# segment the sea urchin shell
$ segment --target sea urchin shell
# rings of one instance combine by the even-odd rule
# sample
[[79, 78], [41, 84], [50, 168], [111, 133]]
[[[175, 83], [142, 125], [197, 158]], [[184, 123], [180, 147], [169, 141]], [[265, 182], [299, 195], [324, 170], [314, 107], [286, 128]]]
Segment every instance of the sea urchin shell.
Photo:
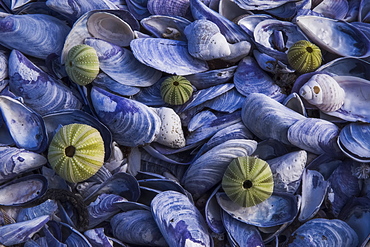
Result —
[[185, 78], [181, 76], [175, 75], [176, 76], [171, 76], [167, 78], [162, 82], [161, 87], [161, 95], [163, 100], [167, 103], [173, 105], [179, 105], [183, 104], [187, 101], [188, 101], [193, 92], [193, 89], [191, 83]]
[[246, 156], [242, 157], [237, 157], [230, 163], [225, 172], [222, 181], [222, 187], [228, 197], [237, 204], [243, 207], [250, 207], [262, 202], [270, 197], [273, 191], [274, 184], [271, 170], [269, 164], [263, 160], [252, 156]]
[[95, 79], [99, 72], [99, 62], [96, 50], [92, 47], [84, 44], [80, 44], [73, 47], [69, 50], [66, 60], [65, 67], [66, 72], [72, 81], [78, 84], [83, 86], [89, 84]]
[[48, 151], [48, 160], [53, 169], [63, 178], [68, 181], [74, 183], [83, 181], [94, 175], [101, 167], [104, 161], [104, 142], [98, 130], [88, 125], [82, 124], [69, 124], [60, 128], [51, 141]]
[[287, 55], [288, 61], [291, 66], [295, 70], [300, 73], [306, 73], [314, 71], [321, 65], [322, 60], [322, 56], [320, 48], [314, 44], [306, 40], [300, 40], [291, 46], [288, 51]]

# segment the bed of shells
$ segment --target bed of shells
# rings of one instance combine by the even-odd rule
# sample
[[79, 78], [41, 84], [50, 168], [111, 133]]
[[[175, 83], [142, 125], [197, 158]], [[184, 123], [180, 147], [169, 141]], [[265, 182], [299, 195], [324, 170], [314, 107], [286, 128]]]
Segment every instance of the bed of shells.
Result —
[[370, 0], [365, 0], [47, 0], [0, 0], [0, 245], [41, 247], [48, 246], [133, 246], [226, 246], [332, 246], [365, 247], [370, 243]]

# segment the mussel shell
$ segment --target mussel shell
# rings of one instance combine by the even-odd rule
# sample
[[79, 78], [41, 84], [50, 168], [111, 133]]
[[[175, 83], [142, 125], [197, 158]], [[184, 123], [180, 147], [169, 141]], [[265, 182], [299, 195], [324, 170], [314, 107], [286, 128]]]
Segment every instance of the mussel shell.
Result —
[[[65, 38], [70, 31], [70, 27], [64, 22], [55, 17], [44, 14], [27, 14], [25, 15], [11, 15], [0, 18], [0, 44], [10, 49], [16, 49], [25, 54], [38, 58], [45, 59], [50, 54], [54, 53], [60, 55], [62, 50]], [[27, 40], [27, 42], [23, 41]]]
[[38, 205], [32, 207], [26, 208], [22, 208], [19, 212], [17, 216], [16, 222], [26, 221], [27, 220], [31, 220], [41, 216], [47, 215], [51, 216], [56, 213], [57, 209], [58, 209], [57, 202], [54, 200], [49, 199], [44, 202]]
[[89, 228], [92, 228], [96, 226], [106, 220], [110, 218], [114, 215], [121, 211], [119, 207], [114, 203], [117, 202], [128, 201], [122, 197], [118, 195], [112, 194], [106, 194], [104, 193], [99, 195], [95, 201], [90, 203], [87, 207], [87, 209], [89, 212]]
[[207, 226], [202, 215], [199, 211], [184, 194], [173, 191], [166, 191], [158, 194], [151, 202], [151, 210], [154, 218], [158, 226], [169, 246], [212, 246], [212, 240], [208, 232]]
[[84, 232], [84, 236], [87, 238], [89, 243], [94, 247], [96, 246], [113, 247], [113, 244], [111, 240], [106, 236], [104, 232], [104, 228], [100, 227], [101, 228], [96, 228], [88, 230]]
[[84, 43], [92, 47], [96, 50], [98, 57], [101, 71], [102, 70], [109, 76], [120, 83], [124, 85], [142, 87], [147, 87], [153, 85], [161, 77], [162, 73], [159, 71], [145, 65], [139, 62], [134, 56], [131, 51], [125, 48], [110, 43], [104, 40], [93, 38], [86, 38]]
[[310, 219], [315, 216], [319, 209], [325, 198], [326, 194], [329, 184], [324, 178], [322, 174], [318, 171], [305, 169], [302, 176], [302, 193], [300, 213], [299, 212], [298, 220], [302, 222], [306, 221]]
[[341, 57], [324, 64], [315, 71], [320, 71], [333, 74], [340, 76], [353, 76], [362, 78], [368, 80], [370, 80], [370, 71], [367, 69], [370, 67], [370, 63], [362, 59], [360, 59], [353, 57]]
[[291, 243], [287, 246], [293, 247], [297, 246], [318, 246], [322, 247], [327, 246], [357, 246], [358, 242], [358, 238], [355, 232], [348, 224], [341, 220], [337, 219], [331, 219], [317, 218], [309, 221], [302, 225], [296, 230], [292, 234], [289, 241]]
[[7, 246], [10, 246], [19, 244], [24, 243], [30, 239], [34, 235], [43, 228], [50, 219], [50, 216], [46, 215], [45, 216], [41, 216], [31, 220], [5, 225], [0, 227], [0, 244]]
[[[338, 217], [340, 219], [344, 221], [353, 229], [354, 229], [357, 234], [359, 239], [359, 243], [364, 243], [368, 240], [368, 236], [370, 236], [370, 224], [369, 226], [370, 220], [370, 198], [366, 197], [355, 197], [346, 204], [342, 209]], [[365, 245], [360, 245], [363, 246]]]
[[294, 220], [298, 213], [298, 209], [299, 205], [298, 200], [298, 196], [295, 196], [289, 193], [276, 193], [272, 194], [269, 198], [262, 202], [254, 206], [250, 207], [242, 207], [233, 202], [229, 199], [225, 193], [220, 192], [216, 194], [217, 200], [219, 204], [224, 211], [229, 214], [234, 218], [248, 224], [260, 227], [270, 227], [280, 225]]
[[0, 186], [0, 205], [7, 206], [20, 206], [25, 205], [42, 197], [45, 193], [48, 188], [48, 182], [45, 176], [38, 174], [33, 174], [13, 180]]
[[218, 203], [215, 195], [219, 190], [221, 186], [222, 185], [218, 185], [214, 190], [208, 198], [204, 209], [205, 219], [209, 227], [212, 231], [212, 232], [220, 234], [224, 233], [225, 231], [224, 222], [223, 224], [222, 217], [223, 217], [221, 209]]
[[72, 90], [63, 84], [60, 80], [56, 80], [47, 73], [42, 70], [25, 56], [17, 50], [13, 50], [10, 54], [9, 59], [9, 75], [10, 79], [9, 86], [10, 90], [16, 95], [24, 99], [24, 103], [40, 114], [44, 115], [53, 111], [65, 109], [80, 109], [82, 105], [79, 99], [74, 94]]
[[239, 92], [245, 96], [247, 96], [252, 93], [261, 93], [266, 95], [277, 101], [282, 102], [286, 95], [282, 93], [280, 87], [276, 84], [274, 82], [272, 78], [260, 68], [255, 59], [249, 56], [247, 56], [240, 61], [234, 75], [234, 79], [233, 80], [236, 88]]
[[370, 161], [370, 146], [369, 142], [370, 134], [370, 123], [350, 123], [341, 130], [337, 140], [338, 145], [342, 152], [351, 158], [357, 161], [369, 163]]
[[110, 221], [113, 231], [113, 235], [117, 238], [126, 243], [144, 246], [167, 246], [167, 244], [156, 224], [150, 211], [146, 210], [132, 210], [128, 211], [119, 213], [112, 217]]
[[192, 192], [194, 198], [198, 198], [222, 180], [222, 177], [227, 167], [232, 160], [237, 157], [252, 155], [258, 143], [253, 140], [231, 139], [214, 147], [202, 155], [193, 162], [192, 163], [187, 170], [182, 179], [182, 184], [191, 194]]
[[261, 2], [262, 1], [256, 0], [234, 0], [235, 3], [241, 8], [247, 10], [264, 10], [269, 9], [276, 8], [280, 6], [289, 2], [296, 1], [294, 0], [269, 0]]
[[0, 147], [0, 151], [1, 161], [2, 165], [0, 171], [0, 183], [4, 182], [17, 176], [23, 173], [39, 168], [47, 162], [46, 158], [40, 154], [39, 154], [22, 149], [17, 149], [19, 148], [6, 146], [4, 147]]
[[261, 234], [257, 227], [240, 221], [239, 220], [234, 218], [227, 213], [223, 211], [221, 212], [222, 216], [223, 224], [224, 224], [227, 234], [228, 238], [230, 242], [235, 244], [232, 246], [263, 246], [264, 244], [262, 239]]
[[233, 78], [237, 65], [229, 67], [214, 70], [210, 70], [186, 76], [186, 77], [192, 84], [194, 86], [198, 89], [202, 89], [221, 84], [228, 82], [229, 80]]
[[149, 12], [153, 15], [161, 15], [177, 16], [181, 16], [185, 17], [187, 15], [189, 6], [190, 5], [189, 0], [148, 0], [147, 3], [147, 7]]
[[154, 68], [161, 71], [171, 74], [183, 75], [187, 75], [205, 71], [209, 69], [208, 65], [205, 61], [197, 59], [193, 57], [189, 54], [186, 42], [182, 41], [172, 40], [160, 38], [138, 38], [140, 39], [135, 39], [129, 44], [135, 57], [142, 63], [146, 65]]
[[90, 33], [96, 38], [102, 39], [113, 44], [120, 46], [129, 46], [130, 42], [134, 39], [134, 33], [129, 24], [117, 16], [108, 12], [95, 12], [90, 15], [87, 21], [87, 27]]
[[140, 196], [140, 191], [138, 183], [136, 179], [131, 175], [127, 173], [123, 172], [117, 172], [112, 176], [108, 179], [102, 183], [84, 199], [85, 203], [90, 203], [96, 199], [99, 195], [104, 193], [109, 194], [115, 194], [123, 197], [131, 201], [137, 201]]
[[6, 124], [9, 131], [17, 147], [22, 148], [39, 153], [43, 152], [47, 148], [48, 141], [44, 122], [41, 116], [35, 112], [30, 108], [27, 107], [17, 100], [11, 98], [7, 96], [0, 96], [0, 110], [3, 119]]
[[275, 158], [267, 160], [267, 162], [270, 166], [273, 175], [274, 183], [274, 192], [282, 192], [295, 193], [299, 186], [301, 181], [301, 177], [305, 166], [307, 161], [307, 152], [303, 150], [291, 152]]
[[159, 132], [161, 121], [158, 115], [151, 109], [147, 106], [137, 101], [118, 96], [97, 87], [93, 87], [91, 93], [92, 104], [99, 119], [109, 128], [112, 133], [114, 140], [121, 145], [133, 147], [150, 143], [154, 140]]
[[285, 144], [290, 144], [290, 143], [287, 137], [287, 133], [290, 126], [297, 121], [306, 117], [286, 107], [275, 100], [263, 94], [259, 93], [252, 93], [247, 96], [244, 104], [242, 108], [242, 112], [241, 114], [243, 122], [250, 131], [258, 137], [263, 140], [272, 138], [281, 142]]
[[[358, 29], [349, 23], [336, 20], [324, 17], [312, 16], [299, 16], [297, 19], [297, 24], [308, 37], [317, 45], [328, 51], [341, 56], [357, 57], [359, 58], [364, 57], [368, 57], [370, 53], [370, 43], [368, 38]], [[347, 47], [353, 47], [350, 49]]]
[[[253, 35], [258, 49], [262, 52], [286, 63], [288, 62], [287, 56], [287, 52], [290, 47], [298, 41], [303, 40], [307, 40], [306, 36], [301, 31], [296, 24], [290, 22], [277, 20], [273, 19], [266, 19], [256, 25]], [[287, 37], [283, 40], [277, 38], [279, 37], [275, 37], [275, 34], [279, 34]], [[278, 43], [283, 41], [283, 44]]]
[[290, 126], [287, 133], [287, 137], [290, 143], [305, 150], [316, 154], [320, 154], [325, 153], [331, 156], [337, 157], [342, 156], [336, 141], [340, 131], [339, 127], [333, 123], [326, 120], [314, 118], [307, 118], [305, 119], [299, 120]]
[[180, 16], [157, 15], [152, 15], [148, 17], [141, 20], [140, 22], [143, 27], [152, 33], [155, 37], [160, 38], [166, 38], [185, 41], [187, 40], [184, 31], [185, 27], [191, 23], [189, 20]]
[[0, 50], [0, 82], [4, 80], [4, 79], [8, 77], [8, 56], [4, 50]]
[[105, 0], [90, 1], [84, 0], [71, 0], [73, 1], [67, 0], [48, 0], [46, 4], [50, 8], [63, 15], [70, 19], [72, 21], [74, 21], [86, 13], [90, 11], [103, 9], [106, 10], [113, 9], [111, 10], [118, 9], [118, 8], [113, 2]]
[[354, 197], [359, 197], [361, 190], [361, 181], [357, 177], [353, 175], [351, 166], [352, 167], [356, 162], [350, 159], [346, 159], [335, 169], [328, 179], [329, 185], [330, 183], [328, 190], [327, 194], [328, 194], [326, 202], [326, 206], [330, 211], [330, 213], [337, 217], [344, 206], [347, 203]]

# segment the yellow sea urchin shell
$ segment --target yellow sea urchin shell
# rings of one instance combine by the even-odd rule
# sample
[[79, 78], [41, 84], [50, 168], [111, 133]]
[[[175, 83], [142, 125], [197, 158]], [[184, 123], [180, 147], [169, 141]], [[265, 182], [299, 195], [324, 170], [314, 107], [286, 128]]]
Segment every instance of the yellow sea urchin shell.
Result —
[[69, 50], [66, 60], [65, 67], [66, 72], [72, 81], [78, 84], [83, 86], [89, 84], [95, 79], [99, 72], [99, 62], [96, 50], [92, 47], [84, 44], [80, 44], [73, 47]]
[[63, 178], [68, 181], [75, 183], [83, 181], [94, 175], [101, 167], [104, 161], [104, 142], [98, 130], [88, 125], [82, 124], [70, 124], [62, 127], [54, 136], [50, 144], [48, 151], [48, 160], [53, 169]]
[[314, 71], [321, 65], [322, 60], [322, 56], [320, 48], [314, 44], [306, 40], [300, 40], [291, 46], [288, 51], [287, 55], [289, 63], [293, 69], [300, 73], [306, 73]]
[[248, 207], [253, 206], [262, 202], [270, 197], [273, 191], [274, 184], [271, 170], [269, 164], [263, 160], [255, 157], [247, 156], [236, 158], [230, 163], [225, 172], [222, 181], [222, 187], [228, 197], [234, 202], [243, 207]]
[[167, 78], [162, 82], [160, 92], [161, 90], [161, 95], [163, 100], [167, 103], [173, 105], [179, 105], [183, 104], [187, 101], [188, 101], [193, 92], [193, 89], [191, 83], [185, 78], [181, 76], [175, 75], [176, 76], [171, 76]]

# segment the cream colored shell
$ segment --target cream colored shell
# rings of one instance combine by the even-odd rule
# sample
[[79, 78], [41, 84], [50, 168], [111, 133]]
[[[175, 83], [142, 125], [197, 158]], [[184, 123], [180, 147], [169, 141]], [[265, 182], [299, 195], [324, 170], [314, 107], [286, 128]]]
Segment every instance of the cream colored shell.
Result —
[[344, 90], [341, 88], [334, 78], [326, 74], [315, 74], [300, 88], [299, 92], [300, 96], [306, 100], [310, 104], [314, 105], [324, 112], [330, 112], [338, 110], [342, 106], [344, 102], [345, 94]]
[[228, 43], [225, 37], [221, 34], [220, 30], [216, 24], [211, 21], [204, 19], [194, 21], [185, 28], [184, 32], [188, 40], [188, 51], [192, 56], [202, 60], [210, 60], [222, 58], [230, 55], [231, 51]]
[[155, 109], [161, 120], [161, 125], [159, 133], [155, 141], [166, 146], [173, 148], [180, 148], [185, 146], [185, 139], [181, 124], [181, 120], [180, 118], [173, 109], [166, 107], [163, 107]]

